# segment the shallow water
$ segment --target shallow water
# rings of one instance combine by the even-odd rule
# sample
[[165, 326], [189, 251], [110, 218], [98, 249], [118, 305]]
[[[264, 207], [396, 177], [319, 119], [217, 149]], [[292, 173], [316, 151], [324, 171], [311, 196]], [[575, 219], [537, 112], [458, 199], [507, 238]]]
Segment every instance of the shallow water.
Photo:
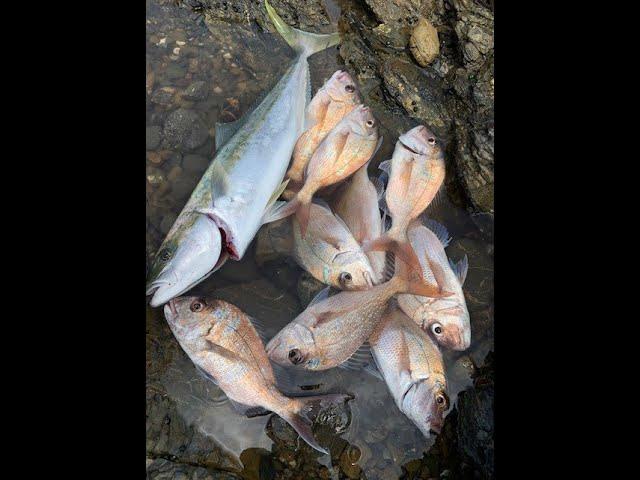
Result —
[[[216, 152], [213, 141], [215, 123], [234, 120], [250, 107], [261, 92], [267, 92], [277, 81], [293, 55], [281, 38], [261, 32], [255, 24], [217, 25], [210, 30], [202, 18], [172, 1], [147, 1], [147, 196], [147, 257], [148, 263]], [[384, 383], [367, 373], [335, 369], [304, 377], [304, 384], [321, 384], [320, 391], [349, 392], [356, 398], [350, 402], [351, 424], [340, 437], [361, 449], [362, 455], [358, 461], [367, 479], [395, 479], [402, 473], [401, 466], [412, 459], [420, 458], [432, 443], [397, 408]], [[272, 441], [264, 432], [269, 416], [248, 419], [236, 414], [217, 386], [202, 377], [169, 334], [159, 349], [159, 356], [166, 364], [148, 366], [157, 381], [174, 401], [184, 419], [215, 440], [238, 458], [245, 449], [257, 447], [271, 449]], [[456, 261], [466, 252], [469, 257], [469, 273], [464, 287], [472, 324], [472, 345], [468, 352], [443, 352], [446, 362], [450, 396], [453, 404], [458, 392], [471, 385], [470, 375], [474, 364], [481, 364], [487, 352], [493, 348], [493, 246], [484, 239], [468, 214], [445, 197], [431, 214], [448, 227], [453, 240], [446, 253]], [[231, 302], [263, 323], [271, 336], [304, 309], [299, 297], [307, 298], [300, 281], [303, 270], [292, 261], [282, 258], [259, 266], [255, 261], [255, 241], [240, 262], [230, 261], [218, 272], [189, 292], [222, 298]], [[315, 55], [310, 61], [312, 82], [314, 92], [334, 70], [344, 68], [335, 49]], [[389, 157], [396, 139], [394, 132], [399, 128], [391, 114], [379, 111], [373, 106], [386, 141], [369, 168], [372, 175], [379, 162]], [[162, 130], [168, 119], [178, 107], [193, 111], [199, 120], [189, 127], [187, 139]], [[148, 322], [165, 322], [160, 308], [151, 313]], [[200, 135], [190, 135], [195, 127]], [[328, 459], [320, 460], [329, 467]]]

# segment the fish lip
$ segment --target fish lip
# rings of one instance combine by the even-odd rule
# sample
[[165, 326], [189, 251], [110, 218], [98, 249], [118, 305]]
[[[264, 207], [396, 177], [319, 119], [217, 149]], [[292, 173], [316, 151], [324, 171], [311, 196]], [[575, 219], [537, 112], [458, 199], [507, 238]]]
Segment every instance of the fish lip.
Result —
[[422, 153], [418, 152], [407, 145], [399, 139], [398, 141], [402, 147], [409, 151], [410, 152], [417, 155], [423, 155]]

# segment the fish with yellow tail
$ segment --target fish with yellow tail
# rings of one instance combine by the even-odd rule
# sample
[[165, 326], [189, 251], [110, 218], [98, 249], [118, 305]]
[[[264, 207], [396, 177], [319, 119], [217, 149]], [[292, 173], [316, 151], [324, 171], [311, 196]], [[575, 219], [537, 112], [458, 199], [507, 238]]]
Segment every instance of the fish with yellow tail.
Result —
[[[389, 178], [385, 195], [386, 204], [392, 220], [391, 229], [376, 239], [365, 243], [363, 247], [364, 251], [392, 251], [412, 267], [417, 267], [419, 262], [407, 238], [407, 229], [410, 223], [420, 215], [431, 203], [442, 186], [445, 176], [445, 166], [443, 150], [435, 136], [424, 126], [417, 126], [400, 136], [396, 144], [392, 159], [381, 163], [380, 168], [388, 172]], [[437, 265], [432, 267], [440, 286], [442, 278], [441, 269]]]
[[311, 429], [312, 423], [309, 415], [312, 410], [347, 401], [354, 397], [344, 394], [335, 394], [307, 397], [287, 397], [277, 389], [275, 376], [259, 335], [248, 316], [235, 306], [224, 301], [194, 297], [179, 297], [170, 301], [164, 308], [165, 316], [173, 333], [182, 347], [194, 364], [216, 383], [233, 403], [236, 409], [250, 416], [271, 411], [285, 419], [311, 447], [323, 453], [328, 453], [315, 439]]
[[323, 188], [334, 184], [350, 176], [371, 158], [379, 145], [379, 140], [377, 123], [369, 107], [358, 105], [337, 124], [320, 144], [310, 159], [306, 169], [303, 186], [288, 203], [278, 209], [272, 218], [277, 219], [285, 217], [295, 213], [300, 226], [301, 236], [305, 238], [308, 223], [312, 199], [316, 192]]
[[216, 155], [204, 174], [158, 250], [150, 270], [146, 294], [152, 296], [150, 306], [157, 307], [185, 292], [212, 274], [229, 258], [236, 260], [241, 259], [262, 224], [271, 221], [270, 214], [276, 210], [276, 201], [286, 186], [283, 181], [296, 141], [304, 130], [305, 109], [310, 99], [310, 89], [308, 57], [340, 42], [339, 34], [322, 35], [303, 32], [290, 27], [282, 20], [271, 6], [265, 1], [267, 12], [278, 31], [297, 53], [297, 57], [268, 95], [240, 120], [231, 124], [216, 125]]
[[348, 360], [370, 336], [378, 323], [390, 299], [398, 293], [410, 293], [429, 296], [449, 296], [449, 292], [441, 292], [435, 287], [424, 283], [422, 277], [404, 266], [403, 262], [396, 258], [396, 267], [394, 275], [389, 281], [363, 291], [344, 291], [329, 297], [328, 288], [319, 293], [304, 311], [270, 340], [266, 347], [269, 358], [282, 366], [294, 366], [309, 370], [323, 370], [337, 366]]
[[449, 400], [442, 356], [435, 342], [395, 305], [390, 305], [369, 340], [373, 357], [397, 406], [420, 430], [427, 437], [441, 430], [444, 415], [449, 407]]

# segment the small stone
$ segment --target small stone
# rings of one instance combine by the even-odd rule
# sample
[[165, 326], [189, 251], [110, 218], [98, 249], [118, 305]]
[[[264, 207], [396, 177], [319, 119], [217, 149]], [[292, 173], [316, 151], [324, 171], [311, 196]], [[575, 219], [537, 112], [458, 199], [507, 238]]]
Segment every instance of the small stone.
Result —
[[183, 95], [187, 98], [195, 100], [203, 100], [207, 97], [208, 93], [207, 85], [203, 80], [194, 82], [185, 90]]
[[418, 64], [424, 67], [428, 65], [439, 55], [440, 51], [438, 35], [437, 31], [429, 21], [424, 18], [420, 18], [410, 37], [409, 45], [412, 53]]
[[213, 92], [214, 90], [214, 93], [218, 94], [222, 94], [223, 90], [219, 86], [215, 86], [217, 87], [214, 87]]
[[148, 151], [146, 157], [149, 162], [153, 164], [158, 166], [162, 164], [163, 163], [163, 159], [160, 153], [156, 151]]
[[161, 105], [167, 106], [172, 103], [172, 99], [175, 93], [175, 88], [169, 87], [162, 87], [154, 92], [151, 97], [151, 102]]
[[162, 170], [152, 167], [147, 167], [146, 175], [147, 181], [150, 185], [156, 186], [165, 181], [165, 178], [163, 174]]
[[165, 72], [167, 78], [171, 80], [175, 80], [180, 79], [184, 77], [186, 73], [185, 69], [180, 65], [173, 63], [168, 66]]
[[157, 44], [159, 46], [166, 46], [166, 44], [167, 38], [165, 37], [163, 38], [161, 38]]
[[153, 150], [157, 148], [160, 144], [161, 140], [162, 131], [160, 126], [150, 126], [146, 128], [146, 150]]
[[185, 41], [177, 40], [176, 43], [178, 46], [182, 46], [186, 45], [186, 42]]
[[175, 47], [173, 50], [173, 54], [177, 56], [178, 55], [180, 54], [180, 47]]
[[231, 54], [227, 52], [228, 53], [223, 54], [223, 58], [228, 60], [232, 58], [232, 55]]
[[189, 154], [184, 157], [182, 165], [185, 170], [189, 173], [203, 173], [209, 163], [209, 160], [201, 155]]
[[189, 109], [179, 108], [168, 115], [164, 125], [164, 134], [170, 145], [177, 147], [181, 147], [188, 150], [194, 150], [203, 145], [209, 137], [208, 130], [196, 112]]
[[182, 173], [182, 168], [178, 166], [174, 166], [169, 172], [167, 176], [167, 179], [172, 183], [179, 179]]

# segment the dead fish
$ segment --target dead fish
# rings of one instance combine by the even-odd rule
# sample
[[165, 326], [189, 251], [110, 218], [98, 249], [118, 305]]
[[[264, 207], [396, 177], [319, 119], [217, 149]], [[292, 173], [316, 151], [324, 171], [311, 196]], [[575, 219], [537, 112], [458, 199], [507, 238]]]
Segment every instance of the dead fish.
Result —
[[[390, 175], [385, 195], [388, 212], [392, 219], [391, 228], [375, 240], [365, 243], [364, 251], [392, 251], [412, 267], [418, 267], [418, 260], [407, 239], [407, 229], [410, 223], [426, 209], [439, 191], [445, 176], [445, 167], [443, 151], [435, 137], [425, 126], [417, 126], [400, 136], [396, 144], [392, 159], [381, 163], [380, 167]], [[434, 267], [436, 279], [441, 280], [440, 272]]]
[[430, 437], [432, 431], [439, 433], [442, 427], [444, 414], [449, 409], [449, 399], [442, 355], [433, 340], [396, 306], [392, 306], [386, 312], [369, 340], [371, 351], [378, 369], [382, 375], [397, 406], [421, 431], [426, 437]]
[[369, 160], [375, 152], [378, 144], [378, 134], [377, 123], [369, 108], [363, 105], [358, 105], [336, 125], [320, 144], [309, 161], [306, 169], [304, 185], [289, 202], [280, 208], [274, 215], [273, 219], [279, 219], [295, 213], [300, 225], [303, 239], [306, 235], [311, 203], [314, 195], [320, 189], [336, 183], [346, 178], [352, 174]]
[[310, 216], [307, 236], [302, 238], [299, 224], [296, 218], [293, 219], [294, 245], [294, 256], [297, 262], [318, 280], [328, 285], [344, 290], [362, 290], [373, 286], [377, 278], [367, 256], [342, 220], [333, 213], [326, 204], [312, 203], [310, 210]]
[[468, 260], [466, 256], [456, 265], [449, 261], [445, 251], [445, 247], [449, 241], [447, 229], [433, 220], [429, 224], [429, 228], [416, 219], [409, 228], [408, 236], [415, 252], [423, 263], [423, 270], [426, 281], [432, 282], [436, 279], [428, 265], [437, 265], [442, 273], [442, 288], [454, 294], [450, 297], [437, 299], [407, 294], [399, 295], [397, 300], [403, 311], [410, 317], [424, 330], [430, 333], [441, 346], [455, 350], [465, 350], [470, 346], [471, 338], [470, 318], [462, 288], [468, 271]]
[[416, 275], [398, 259], [396, 269], [392, 280], [363, 291], [354, 292], [344, 291], [328, 298], [328, 288], [319, 293], [304, 311], [271, 339], [266, 348], [270, 359], [279, 364], [287, 366], [295, 365], [308, 370], [323, 370], [337, 366], [348, 360], [372, 333], [393, 294], [406, 292], [423, 295], [449, 295], [448, 292], [439, 293], [433, 286], [425, 284], [422, 278]]
[[309, 104], [306, 117], [307, 129], [298, 139], [293, 152], [292, 164], [287, 173], [287, 177], [294, 182], [302, 184], [304, 180], [304, 171], [311, 157], [321, 142], [334, 127], [360, 102], [360, 98], [356, 90], [355, 83], [347, 71], [338, 70], [332, 76], [318, 91]]
[[[377, 184], [373, 183], [369, 178], [366, 164], [342, 184], [334, 195], [331, 204], [334, 212], [342, 219], [357, 242], [361, 245], [374, 240], [383, 233], [383, 225], [379, 205], [379, 201], [383, 194], [383, 184], [377, 180]], [[371, 251], [366, 253], [377, 278], [376, 283], [382, 282], [384, 273], [386, 256], [384, 252]]]
[[308, 57], [340, 42], [339, 34], [321, 35], [303, 32], [289, 27], [265, 0], [265, 7], [277, 30], [297, 53], [295, 61], [267, 96], [240, 120], [231, 124], [216, 124], [216, 156], [207, 169], [156, 254], [148, 279], [147, 295], [152, 295], [150, 305], [156, 307], [185, 292], [205, 279], [223, 265], [228, 258], [241, 259], [261, 226], [270, 221], [269, 216], [286, 185], [283, 181], [295, 143], [304, 129], [304, 117], [310, 91]]
[[323, 408], [333, 403], [339, 403], [349, 400], [352, 396], [341, 394], [295, 398], [284, 396], [276, 387], [275, 377], [261, 340], [249, 317], [234, 305], [223, 301], [192, 297], [178, 297], [165, 305], [164, 312], [171, 329], [181, 346], [193, 362], [220, 387], [239, 410], [247, 412], [263, 409], [276, 413], [288, 422], [308, 444], [320, 452], [328, 453], [314, 438], [308, 413], [316, 406]]

